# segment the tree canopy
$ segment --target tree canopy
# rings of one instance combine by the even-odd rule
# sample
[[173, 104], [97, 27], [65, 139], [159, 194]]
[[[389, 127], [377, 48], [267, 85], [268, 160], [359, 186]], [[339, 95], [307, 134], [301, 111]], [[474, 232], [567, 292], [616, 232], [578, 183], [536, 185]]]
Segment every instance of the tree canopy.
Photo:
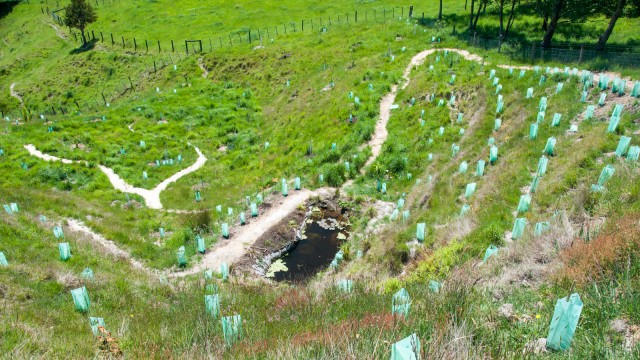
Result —
[[71, 3], [64, 8], [64, 22], [66, 26], [77, 29], [81, 31], [83, 44], [86, 44], [85, 29], [87, 25], [96, 21], [97, 17], [93, 8], [86, 0], [71, 0]]

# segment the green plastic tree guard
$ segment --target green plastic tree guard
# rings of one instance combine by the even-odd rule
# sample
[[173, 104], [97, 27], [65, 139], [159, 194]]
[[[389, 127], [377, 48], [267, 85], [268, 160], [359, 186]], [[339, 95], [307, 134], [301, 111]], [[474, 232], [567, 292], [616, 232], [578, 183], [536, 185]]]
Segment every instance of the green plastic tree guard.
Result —
[[583, 91], [581, 95], [581, 97], [580, 102], [585, 103], [587, 99], [588, 92], [587, 91]]
[[504, 103], [501, 97], [503, 96], [501, 95], [497, 95], [499, 96], [499, 100], [498, 100], [496, 108], [496, 112], [497, 114], [502, 113], [504, 105]]
[[620, 120], [620, 117], [616, 116], [612, 116], [610, 120], [607, 128], [607, 132], [610, 133], [614, 133], [616, 130]]
[[490, 164], [494, 164], [497, 161], [498, 157], [498, 148], [495, 146], [491, 146], [490, 150], [490, 154], [489, 159]]
[[556, 94], [562, 91], [564, 85], [565, 84], [561, 82], [557, 84], [556, 93]]
[[0, 267], [8, 267], [8, 265], [9, 265], [5, 255], [3, 252], [0, 252]]
[[281, 191], [283, 196], [288, 196], [288, 189], [287, 185], [286, 180], [283, 179], [282, 184], [282, 189]]
[[195, 195], [195, 200], [196, 202], [200, 202], [202, 198], [201, 195], [200, 191], [198, 190], [196, 190]]
[[532, 180], [530, 187], [530, 191], [531, 193], [535, 193], [537, 190], [538, 185], [540, 177], [537, 175], [535, 175]]
[[404, 198], [400, 198], [397, 203], [397, 207], [398, 209], [402, 209], [404, 205], [405, 201]]
[[526, 72], [524, 71], [526, 70], [520, 70], [519, 78], [523, 78], [524, 77]]
[[466, 185], [465, 193], [464, 195], [466, 199], [468, 199], [475, 193], [476, 187], [476, 183], [474, 182], [475, 183], [470, 183]]
[[66, 261], [71, 258], [71, 253], [70, 246], [68, 242], [64, 242], [66, 243], [58, 243], [59, 253], [60, 258], [62, 261]]
[[89, 317], [89, 323], [94, 337], [98, 337], [101, 333], [99, 327], [105, 328], [106, 326], [103, 318], [97, 317]]
[[623, 108], [624, 110], [624, 105], [620, 104], [616, 104], [612, 113], [612, 116], [615, 116], [620, 117], [622, 114]]
[[583, 306], [580, 296], [576, 293], [558, 300], [555, 307], [547, 339], [547, 347], [556, 350], [567, 350], [571, 345]]
[[640, 153], [640, 146], [631, 146], [627, 154], [626, 159], [629, 163], [630, 162], [638, 161]]
[[10, 207], [11, 211], [15, 213], [19, 212], [19, 208], [17, 204], [18, 203], [10, 203]]
[[240, 212], [239, 219], [240, 225], [245, 225], [246, 223], [246, 219], [245, 214], [244, 212]]
[[452, 150], [452, 157], [455, 157], [458, 153], [460, 149], [460, 147], [454, 143], [451, 148]]
[[229, 237], [229, 227], [228, 223], [225, 223], [221, 224], [221, 233], [224, 238], [228, 239]]
[[533, 88], [531, 87], [527, 89], [526, 98], [527, 99], [533, 98]]
[[203, 271], [203, 275], [205, 280], [209, 280], [213, 279], [213, 271], [209, 269], [207, 269]]
[[416, 237], [418, 241], [422, 242], [425, 240], [426, 224], [427, 223], [419, 223], [417, 224], [416, 233]]
[[463, 174], [466, 173], [468, 166], [467, 162], [465, 161], [464, 161], [460, 164], [459, 169], [459, 173]]
[[460, 128], [459, 131], [459, 135], [464, 135], [465, 130], [464, 128]]
[[240, 315], [235, 315], [231, 316], [222, 318], [222, 328], [225, 341], [228, 347], [241, 339], [243, 334], [242, 319]]
[[561, 118], [561, 114], [557, 113], [555, 113], [553, 117], [551, 126], [554, 127], [559, 126]]
[[517, 218], [515, 221], [512, 232], [511, 237], [512, 240], [516, 240], [522, 237], [526, 224], [526, 219], [524, 218]]
[[90, 301], [88, 293], [85, 287], [73, 289], [72, 288], [71, 293], [75, 307], [77, 311], [85, 313], [85, 312], [89, 311], [90, 305]]
[[415, 333], [408, 337], [391, 345], [391, 360], [421, 360], [421, 348], [420, 341]]
[[586, 110], [585, 117], [586, 120], [592, 119], [594, 114], [595, 108], [597, 108], [593, 105], [589, 105]]
[[450, 79], [449, 82], [450, 85], [453, 85], [455, 82], [456, 76], [457, 75], [453, 74]]
[[429, 162], [433, 161], [433, 154], [431, 153], [429, 153], [427, 159]]
[[519, 213], [523, 213], [529, 211], [531, 199], [531, 196], [527, 194], [524, 195], [521, 195], [517, 209], [518, 214]]
[[386, 183], [382, 183], [381, 192], [382, 194], [386, 194], [387, 192], [387, 187]]
[[545, 175], [548, 163], [548, 158], [546, 158], [543, 154], [539, 160], [537, 171], [538, 176], [542, 176]]
[[177, 254], [177, 261], [179, 266], [182, 267], [186, 266], [187, 262], [187, 260], [185, 252], [185, 248], [186, 247], [182, 246], [177, 250], [176, 256]]
[[221, 263], [220, 267], [220, 271], [222, 278], [223, 281], [228, 279], [229, 271], [229, 267], [227, 263]]
[[496, 120], [495, 118], [494, 124], [493, 131], [498, 131], [500, 129], [502, 122], [502, 120], [498, 118]]
[[220, 315], [220, 302], [219, 295], [217, 294], [207, 294], [209, 295], [205, 295], [205, 310], [206, 314], [207, 314], [214, 318], [218, 318]]
[[490, 137], [488, 140], [487, 145], [490, 146], [495, 144], [495, 139], [494, 137]]
[[599, 177], [597, 185], [601, 186], [605, 186], [603, 185], [612, 177], [615, 172], [615, 168], [611, 165], [607, 165], [602, 171]]
[[198, 234], [197, 236], [196, 234], [197, 248], [198, 252], [203, 253], [205, 253], [206, 248], [205, 247], [205, 242], [203, 238]]
[[3, 206], [5, 210], [8, 213], [6, 214], [10, 214], [10, 215], [14, 213], [11, 210], [10, 206], [6, 204], [3, 205]]
[[500, 79], [497, 77], [496, 76], [493, 80], [492, 86], [497, 86], [499, 83]]
[[464, 203], [460, 211], [460, 217], [464, 217], [469, 210], [470, 210], [470, 206]]
[[61, 227], [59, 226], [55, 226], [53, 230], [55, 238], [62, 238], [64, 237], [64, 233]]
[[537, 123], [533, 123], [531, 125], [530, 123], [529, 139], [531, 140], [535, 140], [537, 137], [538, 129], [538, 125]]
[[640, 81], [636, 81], [634, 84], [632, 91], [630, 95], [630, 96], [635, 97], [640, 97]]
[[546, 81], [546, 77], [544, 75], [542, 76], [541, 77], [539, 81], [539, 85], [543, 85]]
[[485, 254], [483, 259], [483, 263], [487, 261], [490, 257], [498, 253], [499, 249], [495, 245], [491, 245], [486, 249]]
[[598, 101], [598, 105], [602, 107], [603, 106], [605, 105], [606, 97], [606, 93], [601, 93], [601, 94]]
[[462, 123], [463, 121], [463, 117], [464, 115], [461, 111], [459, 114], [458, 112], [457, 119], [457, 123]]
[[536, 122], [537, 123], [539, 123], [544, 122], [545, 114], [545, 112], [543, 111], [538, 112]]
[[340, 280], [336, 283], [338, 290], [344, 293], [351, 293], [353, 288], [353, 284], [352, 280], [344, 279]]
[[495, 95], [496, 93], [496, 95], [499, 94], [503, 87], [501, 84], [498, 84], [496, 87]]
[[478, 160], [476, 170], [476, 174], [474, 175], [481, 177], [484, 175], [485, 161], [483, 160]]
[[547, 155], [552, 156], [554, 155], [555, 146], [556, 142], [556, 138], [552, 137], [548, 138], [547, 142], [543, 151], [543, 153]]
[[539, 111], [546, 111], [547, 103], [547, 98], [543, 96], [544, 97], [541, 97], [539, 104]]
[[160, 227], [159, 230], [159, 234], [161, 238], [164, 238], [165, 236], [165, 232], [164, 228]]
[[301, 181], [299, 177], [296, 177], [294, 180], [294, 190], [300, 190], [301, 188]]
[[250, 206], [251, 214], [252, 217], [257, 217], [258, 215], [258, 210], [257, 205], [256, 203], [252, 203]]
[[346, 172], [350, 172], [350, 163], [347, 161], [345, 161], [344, 166], [345, 166], [345, 170]]
[[398, 292], [393, 295], [392, 300], [392, 315], [399, 315], [403, 316], [407, 318], [409, 314], [411, 306], [411, 301], [408, 293], [405, 288], [401, 288]]
[[616, 149], [615, 154], [615, 155], [619, 157], [623, 157], [628, 151], [630, 145], [631, 139], [631, 138], [626, 136], [622, 136]]
[[444, 127], [441, 126], [438, 131], [439, 136], [442, 136], [444, 133]]
[[429, 290], [435, 293], [438, 293], [440, 290], [442, 286], [443, 285], [439, 282], [434, 280], [430, 280], [429, 283]]
[[548, 222], [540, 222], [536, 223], [534, 231], [534, 236], [538, 237], [542, 235], [542, 234], [550, 229], [550, 223]]
[[495, 69], [491, 69], [490, 72], [489, 79], [493, 79], [494, 78], [496, 74], [496, 70]]
[[89, 280], [94, 279], [94, 273], [92, 269], [88, 267], [82, 271], [81, 276], [84, 280], [85, 279]]
[[625, 95], [626, 85], [626, 80], [622, 79], [619, 86], [618, 93], [620, 96]]
[[233, 208], [228, 207], [227, 215], [229, 216], [233, 216], [234, 210], [233, 212]]
[[617, 93], [619, 90], [620, 82], [620, 78], [614, 78], [614, 80], [612, 84], [612, 93]]

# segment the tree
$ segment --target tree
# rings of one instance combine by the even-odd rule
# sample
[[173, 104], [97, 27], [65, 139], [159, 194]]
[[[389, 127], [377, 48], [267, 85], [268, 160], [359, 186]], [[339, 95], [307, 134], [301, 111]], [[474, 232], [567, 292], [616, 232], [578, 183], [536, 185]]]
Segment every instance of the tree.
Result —
[[64, 8], [64, 22], [66, 26], [80, 30], [82, 35], [83, 46], [87, 43], [85, 33], [85, 29], [87, 25], [96, 21], [97, 17], [94, 10], [90, 4], [84, 0], [71, 0], [71, 3]]
[[439, 11], [438, 20], [441, 20], [442, 18], [443, 2], [443, 0], [440, 0], [439, 3]]
[[[518, 0], [495, 0], [498, 10], [500, 28], [499, 29], [499, 34], [503, 39], [506, 39], [508, 33], [512, 25], [515, 20], [515, 7]], [[504, 12], [505, 4], [508, 4], [508, 1], [511, 1], [511, 6], [508, 19], [507, 20], [506, 29], [504, 23]]]
[[477, 12], [474, 12], [474, 8], [476, 1], [476, 0], [471, 0], [470, 22], [469, 29], [471, 30], [475, 30], [481, 13], [482, 13], [487, 10], [486, 9], [487, 4], [490, 0], [477, 0], [478, 6], [478, 8]]
[[[599, 51], [603, 50], [613, 30], [618, 19], [623, 15], [623, 11], [626, 4], [626, 0], [617, 0], [613, 3], [615, 6], [608, 25], [604, 32], [600, 36], [596, 45], [596, 50]], [[610, 1], [604, 3], [607, 5], [611, 3]], [[602, 9], [606, 12], [607, 9]]]
[[546, 10], [550, 10], [551, 17], [550, 15], [548, 26], [542, 42], [542, 47], [546, 48], [550, 47], [552, 39], [559, 23], [563, 22], [576, 23], [584, 22], [588, 17], [592, 16], [598, 12], [598, 6], [597, 2], [589, 0], [554, 0], [550, 2], [543, 1], [543, 6], [551, 6]]

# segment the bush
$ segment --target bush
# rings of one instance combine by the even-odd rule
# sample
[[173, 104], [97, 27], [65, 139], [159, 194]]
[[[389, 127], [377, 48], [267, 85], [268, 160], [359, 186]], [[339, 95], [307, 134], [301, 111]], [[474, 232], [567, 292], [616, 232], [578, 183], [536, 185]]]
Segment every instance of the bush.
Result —
[[329, 186], [336, 187], [341, 185], [345, 180], [345, 170], [343, 164], [334, 164], [327, 166], [325, 173], [325, 180]]

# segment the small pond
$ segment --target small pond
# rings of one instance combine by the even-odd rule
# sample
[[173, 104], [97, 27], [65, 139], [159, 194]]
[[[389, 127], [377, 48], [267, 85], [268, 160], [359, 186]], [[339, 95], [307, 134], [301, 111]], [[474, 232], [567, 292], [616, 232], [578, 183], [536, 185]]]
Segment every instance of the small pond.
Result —
[[[327, 209], [320, 209], [320, 212], [315, 212], [311, 219], [307, 222], [305, 231], [302, 240], [299, 241], [297, 246], [281, 258], [288, 270], [275, 272], [273, 280], [282, 281], [299, 282], [304, 281], [313, 276], [318, 272], [329, 266], [335, 255], [339, 251], [339, 247], [346, 239], [348, 228], [346, 224], [346, 219], [340, 211], [331, 211]], [[339, 237], [340, 232], [344, 235]]]

